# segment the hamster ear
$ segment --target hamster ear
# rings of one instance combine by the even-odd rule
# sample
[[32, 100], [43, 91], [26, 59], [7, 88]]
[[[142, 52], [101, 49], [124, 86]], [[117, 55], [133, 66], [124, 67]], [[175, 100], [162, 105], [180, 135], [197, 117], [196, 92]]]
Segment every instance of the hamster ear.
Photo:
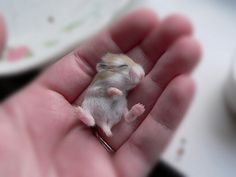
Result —
[[97, 62], [96, 68], [97, 72], [103, 71], [107, 69], [107, 64], [106, 64], [103, 62], [99, 62], [98, 64]]

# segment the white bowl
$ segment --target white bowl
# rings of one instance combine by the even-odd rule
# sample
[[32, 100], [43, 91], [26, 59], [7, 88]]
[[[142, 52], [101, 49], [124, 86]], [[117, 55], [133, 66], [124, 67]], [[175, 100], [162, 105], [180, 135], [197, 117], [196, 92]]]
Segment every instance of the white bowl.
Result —
[[228, 75], [228, 77], [226, 81], [225, 88], [225, 93], [226, 103], [231, 112], [236, 116], [236, 52], [235, 52], [232, 58], [232, 63], [230, 67], [230, 71]]
[[0, 12], [4, 15], [8, 31], [8, 39], [7, 46], [0, 61], [0, 76], [6, 76], [24, 72], [31, 69], [37, 68], [54, 61], [77, 45], [83, 40], [103, 27], [119, 12], [126, 7], [131, 0], [59, 0], [49, 0], [45, 1], [37, 0], [0, 0]]

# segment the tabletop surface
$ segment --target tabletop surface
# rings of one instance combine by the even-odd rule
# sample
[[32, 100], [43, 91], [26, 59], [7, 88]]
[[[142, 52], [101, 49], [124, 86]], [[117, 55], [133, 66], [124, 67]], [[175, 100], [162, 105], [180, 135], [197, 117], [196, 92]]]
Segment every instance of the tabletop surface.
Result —
[[144, 4], [154, 9], [162, 17], [175, 12], [188, 16], [191, 20], [194, 26], [196, 38], [200, 41], [203, 49], [203, 56], [200, 64], [194, 73], [194, 77], [197, 84], [197, 93], [191, 108], [176, 134], [176, 135], [163, 156], [166, 161], [182, 171], [188, 176], [193, 177], [235, 177], [236, 153], [236, 116], [231, 115], [225, 105], [224, 94], [225, 83], [229, 72], [229, 68], [232, 61], [232, 56], [236, 49], [236, 21], [235, 19], [236, 13], [235, 9], [236, 5], [236, 1], [232, 0], [172, 0], [149, 0]]

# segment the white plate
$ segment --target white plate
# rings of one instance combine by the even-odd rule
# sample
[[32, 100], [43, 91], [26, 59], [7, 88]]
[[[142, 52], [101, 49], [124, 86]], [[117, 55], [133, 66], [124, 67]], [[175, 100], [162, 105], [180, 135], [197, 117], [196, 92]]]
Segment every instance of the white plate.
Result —
[[6, 49], [0, 60], [0, 76], [5, 76], [20, 73], [35, 68], [39, 67], [55, 60], [60, 56], [77, 45], [83, 40], [103, 27], [121, 10], [131, 1], [129, 0], [59, 0], [49, 0], [45, 1], [37, 0], [0, 0], [0, 11], [5, 17], [8, 30], [8, 41]]

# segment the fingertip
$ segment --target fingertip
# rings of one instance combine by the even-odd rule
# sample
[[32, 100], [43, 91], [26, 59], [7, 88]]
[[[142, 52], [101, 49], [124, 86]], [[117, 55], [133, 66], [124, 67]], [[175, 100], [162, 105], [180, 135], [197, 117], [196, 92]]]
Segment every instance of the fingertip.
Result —
[[137, 9], [134, 11], [129, 12], [128, 16], [126, 17], [128, 18], [132, 18], [141, 19], [139, 20], [143, 19], [154, 22], [154, 23], [158, 20], [158, 16], [156, 12], [151, 9], [147, 7], [142, 8], [138, 9]]
[[195, 84], [193, 80], [190, 76], [186, 75], [180, 75], [171, 81], [164, 91], [162, 95], [153, 110], [150, 114], [159, 117], [158, 120], [159, 122], [170, 130], [173, 131], [178, 127], [192, 102], [193, 97], [195, 93]]
[[162, 25], [163, 25], [165, 30], [170, 34], [174, 35], [175, 36], [179, 36], [180, 34], [191, 35], [193, 32], [193, 28], [192, 24], [188, 18], [182, 15], [178, 14], [174, 14], [167, 17], [163, 20]]
[[124, 23], [122, 24], [128, 23], [133, 25], [137, 27], [149, 28], [153, 26], [155, 26], [158, 21], [158, 17], [156, 13], [152, 10], [148, 8], [142, 8], [134, 11], [129, 12], [129, 13], [124, 16], [121, 17], [116, 24], [115, 23], [112, 27], [113, 30], [118, 24], [119, 26], [119, 23]]
[[172, 91], [172, 96], [174, 99], [177, 105], [180, 103], [188, 105], [191, 101], [195, 93], [196, 87], [194, 80], [189, 76], [187, 75], [181, 75], [177, 77], [170, 83], [172, 88], [171, 93]]
[[160, 59], [148, 75], [149, 75], [152, 80], [153, 81], [157, 83], [160, 87], [164, 89], [169, 83], [171, 81], [177, 76], [185, 74], [189, 74], [193, 72], [200, 60], [201, 54], [201, 48], [199, 43], [197, 40], [190, 36], [182, 36], [184, 37], [179, 37], [166, 52]]
[[202, 54], [201, 49], [202, 51], [201, 46], [197, 39], [194, 38], [190, 36], [187, 36], [180, 38], [177, 42], [179, 46], [179, 50], [183, 50], [188, 51], [189, 55], [191, 52], [193, 57], [194, 55], [194, 59], [195, 58], [201, 59], [200, 58]]
[[181, 15], [175, 14], [176, 15], [171, 15], [162, 20], [159, 24], [160, 25], [156, 27], [151, 34], [141, 45], [142, 49], [148, 58], [152, 61], [157, 61], [171, 46], [175, 41], [184, 36], [191, 36], [192, 34], [193, 29], [192, 25], [189, 20], [185, 17]]
[[188, 64], [194, 67], [188, 67], [192, 70], [200, 61], [202, 55], [202, 51], [200, 43], [194, 38], [190, 36], [185, 36], [176, 41], [175, 45], [173, 45], [173, 47], [176, 52], [172, 52], [178, 54], [178, 58], [180, 58], [183, 60], [189, 60], [189, 62], [184, 62], [186, 63], [190, 63]]
[[154, 13], [151, 9], [145, 8], [144, 9], [140, 9], [129, 13], [129, 14], [124, 17], [121, 17], [116, 23], [112, 25], [110, 29], [112, 38], [122, 51], [125, 52], [129, 50], [135, 46], [139, 43], [145, 38], [148, 33], [154, 29], [154, 27], [158, 25], [158, 21], [157, 14]]

